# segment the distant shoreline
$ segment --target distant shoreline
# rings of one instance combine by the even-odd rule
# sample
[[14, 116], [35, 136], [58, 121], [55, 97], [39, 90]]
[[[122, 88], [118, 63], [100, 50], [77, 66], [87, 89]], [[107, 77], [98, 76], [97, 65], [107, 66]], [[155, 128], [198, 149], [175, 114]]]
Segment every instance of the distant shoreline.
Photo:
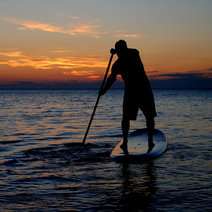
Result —
[[[65, 82], [42, 82], [38, 83], [29, 81], [17, 81], [19, 82], [1, 83], [0, 84], [0, 90], [17, 90], [15, 89], [22, 90], [59, 90], [80, 89], [99, 89], [101, 85], [102, 81], [86, 82], [79, 82], [75, 81]], [[201, 78], [176, 78], [165, 80], [154, 80], [150, 79], [150, 82], [153, 89], [164, 89], [185, 90], [185, 89], [192, 90], [194, 89], [199, 90], [205, 89], [209, 90], [212, 89], [212, 78], [203, 78], [199, 77]], [[112, 89], [123, 89], [124, 85], [122, 81], [118, 80], [117, 80], [112, 87]]]
[[[13, 91], [18, 90], [26, 90], [31, 91], [36, 90], [34, 91], [39, 90], [53, 90], [51, 91], [58, 90], [62, 90], [60, 91], [65, 90], [99, 90], [99, 88], [0, 88], [0, 91], [4, 91], [9, 90]], [[212, 90], [212, 88], [151, 88], [154, 90]], [[123, 88], [111, 88], [111, 90], [123, 90]]]

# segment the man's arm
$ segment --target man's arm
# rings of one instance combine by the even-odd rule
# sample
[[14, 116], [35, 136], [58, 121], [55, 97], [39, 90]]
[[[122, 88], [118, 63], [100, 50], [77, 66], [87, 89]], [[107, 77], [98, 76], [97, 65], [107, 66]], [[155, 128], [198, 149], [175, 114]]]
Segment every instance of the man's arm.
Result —
[[[110, 76], [108, 78], [104, 86], [99, 92], [99, 94], [100, 96], [105, 94], [107, 91], [112, 85], [116, 80], [116, 78], [117, 74], [116, 74], [114, 69], [115, 63], [114, 63], [112, 67], [112, 71]], [[112, 48], [110, 51], [110, 52], [112, 55], [116, 54], [116, 50]]]
[[99, 94], [100, 96], [105, 94], [106, 93], [109, 88], [110, 90], [110, 88], [112, 85], [116, 80], [116, 75], [113, 71], [110, 76], [108, 78], [103, 89], [99, 91]]

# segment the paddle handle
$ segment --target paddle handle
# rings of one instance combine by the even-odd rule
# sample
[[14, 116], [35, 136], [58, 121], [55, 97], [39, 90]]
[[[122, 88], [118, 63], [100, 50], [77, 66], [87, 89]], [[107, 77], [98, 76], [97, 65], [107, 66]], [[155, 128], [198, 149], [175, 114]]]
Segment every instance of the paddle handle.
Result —
[[[99, 92], [98, 95], [93, 111], [88, 125], [88, 126], [82, 142], [82, 144], [85, 144], [86, 139], [91, 125], [93, 119], [98, 105], [100, 97]], [[108, 71], [109, 71], [113, 56], [113, 55], [112, 53], [108, 64], [108, 65], [104, 78], [101, 85], [100, 90], [102, 90], [105, 84], [107, 77]]]

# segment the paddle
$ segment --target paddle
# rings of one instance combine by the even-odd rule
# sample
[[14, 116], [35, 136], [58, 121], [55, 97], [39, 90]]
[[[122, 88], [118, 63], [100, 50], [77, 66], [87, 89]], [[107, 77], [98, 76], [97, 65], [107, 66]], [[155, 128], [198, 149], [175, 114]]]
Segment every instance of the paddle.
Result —
[[[95, 106], [94, 107], [93, 112], [90, 119], [86, 132], [84, 136], [84, 138], [82, 142], [82, 144], [85, 144], [86, 138], [90, 128], [95, 112], [97, 108], [97, 107], [100, 97], [99, 92], [98, 95]], [[100, 91], [101, 90], [102, 90], [105, 84], [107, 76], [111, 63], [112, 59], [114, 54], [111, 54], [111, 55], [108, 65], [103, 81], [101, 85]]]

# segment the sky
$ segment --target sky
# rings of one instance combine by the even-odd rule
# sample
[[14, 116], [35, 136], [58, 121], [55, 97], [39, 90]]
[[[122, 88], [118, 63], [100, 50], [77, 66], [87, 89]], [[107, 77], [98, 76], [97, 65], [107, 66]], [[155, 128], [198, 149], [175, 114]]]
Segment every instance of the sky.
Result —
[[[87, 0], [0, 0], [0, 87], [7, 84], [21, 84], [28, 85], [39, 84], [90, 85], [95, 85], [102, 80], [110, 57], [110, 49], [114, 47], [115, 42], [121, 39], [126, 40], [128, 47], [138, 49], [147, 74], [154, 87], [178, 87], [199, 88], [212, 87], [212, 0]], [[114, 57], [113, 62], [118, 58]]]

